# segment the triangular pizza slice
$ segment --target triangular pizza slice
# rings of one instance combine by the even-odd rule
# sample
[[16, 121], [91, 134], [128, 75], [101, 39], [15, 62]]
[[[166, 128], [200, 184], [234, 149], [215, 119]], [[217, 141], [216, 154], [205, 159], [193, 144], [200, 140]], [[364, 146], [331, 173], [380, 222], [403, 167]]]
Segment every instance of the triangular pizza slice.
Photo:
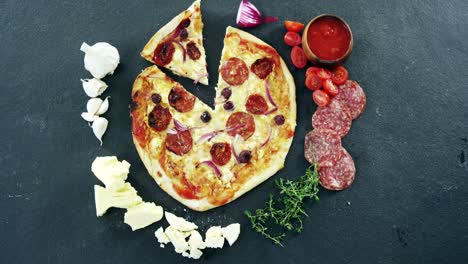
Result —
[[200, 4], [200, 0], [196, 0], [189, 8], [178, 15], [156, 33], [145, 46], [140, 55], [147, 60], [157, 65], [171, 70], [174, 74], [192, 79], [203, 84], [208, 85], [208, 75], [206, 66], [206, 57], [205, 50], [203, 46], [203, 34], [202, 36], [203, 25]]

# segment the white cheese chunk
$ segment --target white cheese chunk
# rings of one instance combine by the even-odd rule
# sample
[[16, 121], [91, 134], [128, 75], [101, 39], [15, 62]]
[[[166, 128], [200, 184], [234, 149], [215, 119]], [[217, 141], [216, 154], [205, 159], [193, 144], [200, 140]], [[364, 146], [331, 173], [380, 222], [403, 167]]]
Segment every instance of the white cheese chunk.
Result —
[[192, 230], [190, 237], [188, 241], [189, 247], [192, 249], [204, 249], [206, 248], [205, 244], [201, 235], [198, 231], [194, 230], [193, 232]]
[[190, 249], [190, 255], [189, 253], [188, 257], [194, 259], [198, 259], [202, 256], [203, 252], [200, 250], [195, 248], [191, 248], [193, 249]]
[[169, 224], [177, 230], [182, 231], [190, 231], [194, 230], [198, 228], [198, 226], [193, 223], [190, 222], [185, 220], [184, 218], [175, 216], [174, 214], [167, 212], [165, 212], [165, 217]]
[[211, 227], [207, 230], [205, 240], [205, 244], [207, 248], [222, 248], [224, 244], [224, 238], [222, 235], [222, 230], [220, 226], [215, 226]]
[[164, 229], [161, 227], [155, 231], [155, 237], [159, 240], [157, 241], [163, 245], [169, 243], [170, 241], [166, 234], [164, 233]]
[[119, 191], [112, 191], [97, 185], [94, 186], [95, 194], [96, 216], [101, 216], [111, 207], [121, 208], [125, 208], [125, 209], [138, 204], [142, 202], [142, 199], [137, 194], [136, 190], [127, 182]]
[[92, 164], [91, 169], [95, 176], [104, 184], [105, 184], [106, 188], [112, 191], [116, 191], [122, 189], [128, 176], [129, 172], [130, 164], [126, 161], [119, 162], [115, 156], [109, 156], [105, 157], [98, 157], [94, 160]]
[[166, 228], [165, 233], [168, 238], [173, 245], [176, 252], [182, 254], [183, 252], [187, 252], [190, 249], [188, 243], [185, 239], [185, 234], [176, 229], [174, 226], [170, 226]]
[[234, 223], [222, 228], [222, 233], [223, 237], [227, 240], [230, 246], [232, 246], [238, 238], [240, 233], [240, 224], [238, 223]]
[[132, 227], [132, 231], [134, 231], [143, 228], [152, 224], [162, 219], [163, 215], [163, 210], [161, 206], [157, 206], [153, 203], [144, 202], [140, 204], [133, 206], [127, 209], [127, 211], [124, 216], [124, 222]]

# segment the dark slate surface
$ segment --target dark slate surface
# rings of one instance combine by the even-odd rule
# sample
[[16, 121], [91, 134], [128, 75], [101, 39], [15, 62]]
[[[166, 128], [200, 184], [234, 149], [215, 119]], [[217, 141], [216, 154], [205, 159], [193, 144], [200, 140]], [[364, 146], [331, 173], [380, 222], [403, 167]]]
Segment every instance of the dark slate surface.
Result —
[[[0, 4], [0, 59], [0, 106], [2, 130], [0, 141], [0, 235], [0, 263], [189, 263], [170, 248], [160, 249], [152, 233], [160, 224], [133, 233], [123, 222], [123, 210], [113, 210], [97, 220], [94, 210], [93, 186], [97, 181], [90, 172], [90, 164], [97, 155], [115, 155], [132, 163], [130, 180], [145, 200], [158, 202], [167, 209], [196, 222], [204, 232], [210, 225], [240, 222], [243, 229], [238, 243], [222, 250], [206, 250], [202, 263], [468, 263], [468, 257], [468, 103], [467, 70], [468, 62], [468, 2], [463, 0], [441, 1], [327, 1], [255, 1], [265, 14], [278, 15], [280, 19], [296, 19], [306, 22], [314, 16], [327, 11], [345, 17], [354, 31], [355, 47], [347, 66], [352, 77], [360, 82], [369, 97], [366, 112], [355, 123], [344, 144], [356, 161], [357, 178], [351, 189], [336, 193], [321, 191], [319, 204], [308, 203], [304, 233], [287, 237], [284, 248], [276, 247], [250, 229], [242, 211], [260, 207], [274, 189], [271, 179], [232, 204], [202, 214], [187, 210], [160, 190], [147, 174], [132, 145], [127, 106], [132, 83], [137, 74], [149, 64], [139, 56], [139, 51], [156, 30], [189, 5], [191, 1], [45, 1], [3, 0]], [[116, 46], [121, 53], [121, 63], [114, 76], [104, 78], [110, 87], [105, 95], [111, 95], [111, 108], [105, 115], [111, 123], [101, 148], [80, 115], [87, 101], [79, 80], [91, 76], [83, 69], [83, 54], [78, 50], [83, 40], [91, 44], [104, 40]], [[211, 84], [215, 83], [225, 27], [233, 24], [239, 1], [205, 0], [202, 7]], [[315, 109], [309, 91], [304, 88], [304, 70], [291, 69], [297, 83], [298, 126], [285, 168], [274, 177], [299, 178], [307, 166], [302, 154], [304, 134], [311, 129], [310, 118]], [[259, 27], [249, 31], [275, 46], [289, 65], [289, 48], [282, 43], [284, 29], [281, 22]], [[176, 78], [208, 104], [214, 95], [213, 87], [193, 86], [190, 81]]]

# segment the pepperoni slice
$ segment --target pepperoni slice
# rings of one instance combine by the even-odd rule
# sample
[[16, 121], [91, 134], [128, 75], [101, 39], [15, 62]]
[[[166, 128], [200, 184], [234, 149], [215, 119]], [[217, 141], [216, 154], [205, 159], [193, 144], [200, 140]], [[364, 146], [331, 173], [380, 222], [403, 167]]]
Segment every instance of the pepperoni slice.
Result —
[[336, 100], [332, 100], [328, 106], [324, 107], [320, 107], [314, 114], [312, 118], [312, 124], [314, 128], [322, 128], [329, 129], [333, 130], [338, 133], [340, 137], [344, 137], [349, 131], [351, 127], [352, 121], [351, 114], [348, 108], [344, 106], [341, 102]]
[[315, 129], [306, 134], [305, 141], [304, 152], [306, 160], [312, 164], [317, 163], [319, 167], [329, 167], [335, 165], [341, 157], [341, 138], [335, 131], [327, 129]]
[[159, 44], [154, 51], [153, 60], [156, 64], [160, 66], [164, 66], [171, 62], [175, 51], [175, 47], [171, 41], [166, 41]]
[[167, 149], [177, 155], [181, 156], [187, 153], [191, 150], [193, 142], [191, 134], [189, 130], [184, 130], [186, 131], [179, 131], [175, 134], [167, 134], [166, 140], [165, 143]]
[[348, 81], [339, 87], [339, 92], [337, 96], [335, 96], [333, 100], [340, 101], [346, 107], [350, 110], [351, 118], [355, 119], [363, 112], [366, 105], [366, 96], [363, 90], [356, 81]]
[[211, 156], [214, 163], [220, 166], [222, 166], [228, 163], [231, 157], [231, 149], [230, 144], [226, 143], [216, 143], [211, 147], [210, 152]]
[[186, 44], [188, 45], [186, 47], [187, 53], [190, 59], [195, 60], [199, 59], [201, 55], [201, 53], [199, 49], [197, 47], [195, 42], [192, 41]]
[[158, 104], [153, 109], [149, 114], [148, 117], [148, 123], [150, 127], [154, 130], [158, 132], [161, 131], [166, 130], [171, 121], [172, 117], [172, 116], [168, 108], [166, 108]]
[[177, 111], [182, 113], [191, 111], [193, 109], [195, 101], [195, 96], [194, 96], [188, 92], [183, 88], [178, 86], [174, 86], [176, 87], [172, 88], [169, 94], [168, 98], [169, 104], [177, 110]]
[[251, 65], [251, 66], [250, 70], [261, 79], [265, 79], [272, 71], [273, 67], [273, 63], [271, 59], [266, 57], [258, 59]]
[[249, 71], [244, 61], [238, 58], [229, 58], [222, 66], [220, 70], [221, 75], [224, 80], [229, 84], [235, 86], [237, 86], [242, 84], [248, 79], [249, 75]]
[[331, 190], [341, 190], [345, 189], [350, 186], [353, 182], [355, 178], [355, 174], [356, 170], [355, 167], [354, 162], [350, 154], [342, 146], [341, 150], [341, 158], [334, 166], [330, 167], [325, 167], [319, 168], [318, 172], [319, 178], [319, 183], [325, 188]]
[[238, 135], [242, 136], [243, 139], [246, 140], [254, 134], [255, 130], [255, 124], [254, 119], [250, 114], [243, 112], [234, 112], [228, 119], [226, 125], [227, 128], [231, 128], [228, 132], [229, 135], [233, 136]]
[[258, 94], [253, 94], [249, 96], [245, 105], [247, 110], [248, 111], [253, 114], [257, 115], [265, 113], [268, 110], [268, 106], [266, 101], [263, 96], [262, 96]]

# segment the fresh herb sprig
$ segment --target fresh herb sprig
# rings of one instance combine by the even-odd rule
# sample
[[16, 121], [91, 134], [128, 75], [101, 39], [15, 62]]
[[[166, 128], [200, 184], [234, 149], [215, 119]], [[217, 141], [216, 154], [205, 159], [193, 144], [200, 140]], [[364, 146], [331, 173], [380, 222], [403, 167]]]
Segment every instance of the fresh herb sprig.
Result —
[[[250, 220], [252, 227], [255, 231], [260, 233], [265, 237], [271, 240], [278, 245], [283, 246], [282, 241], [286, 236], [286, 231], [293, 231], [300, 233], [303, 229], [303, 216], [309, 217], [304, 209], [304, 202], [305, 198], [311, 198], [317, 201], [319, 200], [318, 193], [319, 190], [318, 185], [319, 181], [318, 178], [317, 165], [313, 165], [306, 169], [306, 173], [297, 180], [285, 180], [281, 178], [275, 182], [280, 192], [276, 198], [272, 194], [263, 208], [256, 209], [254, 215], [249, 211], [244, 212]], [[274, 225], [281, 231], [274, 232]]]

